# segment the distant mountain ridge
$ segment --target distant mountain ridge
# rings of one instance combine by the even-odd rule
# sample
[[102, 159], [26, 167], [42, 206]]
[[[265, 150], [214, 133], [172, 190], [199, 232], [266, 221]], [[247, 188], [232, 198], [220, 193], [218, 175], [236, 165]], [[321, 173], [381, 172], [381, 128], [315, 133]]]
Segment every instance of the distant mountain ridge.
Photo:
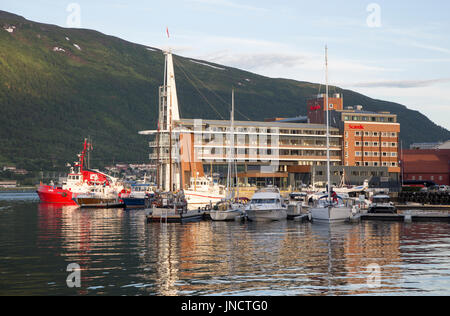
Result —
[[[161, 50], [133, 43], [92, 30], [66, 28], [30, 21], [8, 12], [0, 11], [0, 102], [2, 111], [0, 117], [0, 165], [13, 164], [31, 170], [39, 170], [43, 168], [61, 168], [68, 162], [73, 162], [84, 138], [89, 136], [94, 140], [93, 167], [99, 167], [116, 162], [147, 162], [149, 150], [147, 137], [138, 135], [139, 130], [155, 129], [158, 103], [158, 88], [163, 81], [164, 57]], [[263, 120], [270, 117], [288, 117], [306, 114], [306, 99], [320, 91], [318, 84], [291, 80], [270, 78], [210, 62], [174, 56], [180, 107], [180, 113], [183, 118], [227, 119], [232, 88], [236, 88], [236, 120]], [[404, 147], [414, 142], [432, 142], [450, 140], [450, 131], [435, 124], [419, 112], [411, 110], [400, 104], [373, 99], [355, 92], [335, 87], [332, 92], [343, 93], [345, 106], [361, 104], [368, 111], [389, 111], [398, 115], [402, 130], [401, 137]]]

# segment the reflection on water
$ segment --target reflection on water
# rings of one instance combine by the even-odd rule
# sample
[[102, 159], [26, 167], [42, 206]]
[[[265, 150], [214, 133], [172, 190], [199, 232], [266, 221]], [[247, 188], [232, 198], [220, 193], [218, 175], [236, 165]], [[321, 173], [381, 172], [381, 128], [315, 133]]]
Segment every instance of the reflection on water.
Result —
[[[414, 224], [371, 222], [349, 225], [302, 224], [291, 222], [267, 223], [227, 223], [205, 222], [186, 224], [146, 224], [144, 211], [104, 210], [87, 210], [29, 202], [25, 203], [0, 203], [0, 208], [8, 206], [6, 210], [0, 210], [0, 270], [2, 282], [0, 294], [30, 294], [189, 295], [355, 295], [378, 294], [450, 294], [450, 236], [448, 223]], [[81, 289], [70, 289], [66, 286], [67, 268], [69, 262], [81, 265]], [[380, 265], [380, 287], [370, 287], [367, 283], [369, 264]]]

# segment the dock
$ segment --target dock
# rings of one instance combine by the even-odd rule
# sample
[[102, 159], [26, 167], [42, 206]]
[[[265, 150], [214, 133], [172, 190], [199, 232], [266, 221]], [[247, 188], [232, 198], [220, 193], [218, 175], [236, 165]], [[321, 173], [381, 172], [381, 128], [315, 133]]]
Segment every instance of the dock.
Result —
[[101, 203], [97, 204], [82, 204], [78, 206], [81, 208], [98, 208], [102, 209], [121, 208], [125, 208], [125, 204], [121, 203]]
[[395, 205], [398, 210], [418, 210], [437, 211], [449, 211], [450, 213], [450, 205], [437, 205], [419, 204], [397, 204]]
[[195, 222], [204, 220], [206, 215], [204, 211], [198, 211], [200, 210], [193, 211], [179, 212], [172, 209], [161, 209], [153, 208], [148, 216], [147, 214], [147, 222], [150, 223], [154, 222], [165, 223], [180, 223]]
[[382, 221], [405, 222], [450, 222], [450, 214], [429, 214], [425, 213], [421, 214], [416, 213], [416, 214], [361, 214], [361, 220], [369, 221], [370, 220]]

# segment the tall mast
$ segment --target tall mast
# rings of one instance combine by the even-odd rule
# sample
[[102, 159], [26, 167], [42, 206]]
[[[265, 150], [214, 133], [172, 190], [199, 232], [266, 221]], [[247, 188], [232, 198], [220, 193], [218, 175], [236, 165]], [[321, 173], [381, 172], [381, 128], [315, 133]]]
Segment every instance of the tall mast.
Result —
[[329, 100], [328, 73], [328, 49], [326, 45], [325, 50], [325, 55], [326, 77], [326, 109], [326, 132], [327, 154], [327, 172], [328, 194], [328, 198], [329, 204], [331, 204], [331, 200], [330, 171], [330, 158], [329, 137]]
[[173, 175], [172, 156], [172, 95], [170, 95], [170, 103], [169, 118], [170, 116], [169, 125], [170, 123], [169, 128], [169, 175], [170, 179], [169, 181], [170, 187], [169, 191], [172, 191], [173, 189]]

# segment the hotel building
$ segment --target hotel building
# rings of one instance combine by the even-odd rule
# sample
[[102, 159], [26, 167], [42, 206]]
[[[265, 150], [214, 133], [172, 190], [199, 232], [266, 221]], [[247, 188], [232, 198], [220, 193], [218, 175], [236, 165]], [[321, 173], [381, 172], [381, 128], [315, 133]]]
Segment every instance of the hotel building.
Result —
[[[153, 135], [155, 139], [150, 142], [151, 151], [150, 158], [157, 166], [157, 178], [160, 185], [164, 190], [187, 188], [192, 178], [213, 174], [225, 175], [230, 155], [231, 134], [234, 134], [234, 156], [237, 162], [239, 182], [245, 185], [263, 186], [269, 184], [273, 184], [283, 188], [298, 187], [302, 184], [311, 184], [324, 178], [327, 158], [325, 114], [326, 102], [323, 94], [307, 100], [307, 123], [301, 123], [303, 117], [268, 120], [264, 122], [248, 121], [235, 121], [233, 132], [229, 120], [181, 119], [179, 114], [172, 55], [166, 52], [165, 81], [159, 92], [159, 118], [157, 130], [140, 132], [144, 135]], [[335, 94], [329, 98], [330, 129], [330, 160], [334, 176], [352, 175], [352, 184], [361, 184], [365, 179], [377, 177], [384, 182], [397, 182], [400, 171], [398, 164], [398, 140], [400, 129], [396, 115], [385, 112], [378, 113], [363, 111], [361, 106], [344, 108], [343, 95]]]
[[[340, 94], [336, 94], [329, 99], [329, 117], [330, 125], [339, 129], [343, 138], [342, 147], [342, 166], [370, 167], [383, 167], [388, 169], [389, 176], [398, 181], [400, 175], [399, 154], [399, 141], [400, 125], [397, 121], [397, 115], [386, 112], [376, 112], [364, 111], [362, 106], [358, 105], [354, 107], [343, 107], [343, 100]], [[325, 119], [325, 101], [322, 94], [316, 97], [308, 100], [308, 118], [310, 123], [322, 123]]]

